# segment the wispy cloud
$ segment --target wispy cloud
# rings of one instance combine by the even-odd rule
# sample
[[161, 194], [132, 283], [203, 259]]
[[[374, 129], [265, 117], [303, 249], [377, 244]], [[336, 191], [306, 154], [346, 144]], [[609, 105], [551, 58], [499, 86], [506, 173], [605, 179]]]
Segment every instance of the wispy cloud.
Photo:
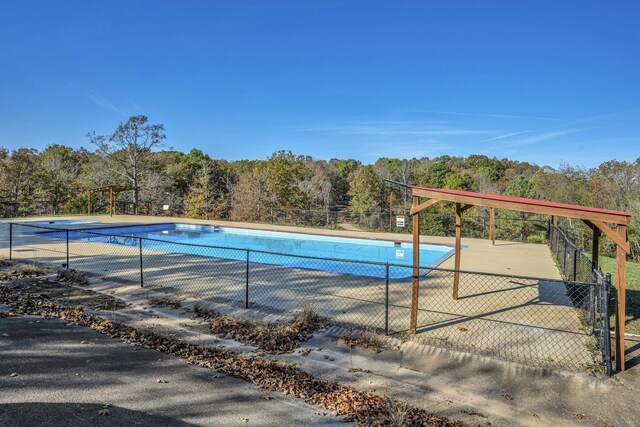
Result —
[[87, 94], [93, 103], [105, 109], [110, 110], [120, 115], [125, 115], [124, 111], [117, 107], [109, 100], [97, 94], [96, 92], [89, 88], [84, 88], [85, 93]]
[[473, 129], [452, 126], [446, 122], [430, 121], [362, 121], [357, 122], [330, 124], [322, 124], [299, 127], [296, 130], [348, 135], [379, 136], [453, 136], [476, 135], [488, 134], [494, 132], [489, 130]]
[[82, 91], [94, 104], [104, 109], [114, 112], [119, 115], [125, 116], [126, 113], [109, 100], [95, 92], [94, 90], [84, 85], [74, 82], [70, 82], [71, 86]]
[[491, 149], [502, 148], [500, 149], [517, 147], [529, 145], [557, 138], [584, 130], [582, 129], [568, 129], [570, 130], [565, 130], [539, 133], [525, 138], [517, 139], [503, 142], [490, 147]]
[[553, 117], [541, 116], [515, 115], [510, 114], [488, 113], [472, 113], [468, 112], [448, 111], [424, 110], [420, 110], [420, 112], [432, 114], [444, 115], [463, 116], [470, 116], [491, 118], [500, 119], [521, 119], [534, 120], [557, 121], [562, 121], [562, 119]]
[[478, 143], [482, 143], [487, 142], [504, 139], [510, 138], [516, 136], [533, 132], [533, 130], [523, 130], [525, 131], [508, 132], [510, 133], [503, 134], [485, 139], [480, 141], [478, 141]]

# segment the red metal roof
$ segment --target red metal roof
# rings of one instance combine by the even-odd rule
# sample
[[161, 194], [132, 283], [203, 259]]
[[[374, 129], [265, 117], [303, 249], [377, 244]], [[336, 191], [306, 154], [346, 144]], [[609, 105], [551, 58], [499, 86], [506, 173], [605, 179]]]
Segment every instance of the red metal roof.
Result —
[[407, 187], [448, 194], [471, 197], [488, 200], [511, 202], [555, 208], [560, 208], [577, 210], [587, 212], [598, 213], [628, 217], [634, 216], [633, 213], [610, 210], [577, 205], [567, 204], [527, 198], [502, 195], [487, 193], [482, 193], [467, 191], [447, 189], [422, 187], [411, 185]]

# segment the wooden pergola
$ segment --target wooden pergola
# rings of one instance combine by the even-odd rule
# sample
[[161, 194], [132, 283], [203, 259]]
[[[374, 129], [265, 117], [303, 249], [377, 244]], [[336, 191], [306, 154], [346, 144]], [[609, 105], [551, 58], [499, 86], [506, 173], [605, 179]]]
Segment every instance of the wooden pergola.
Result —
[[92, 193], [109, 193], [109, 215], [112, 216], [115, 211], [115, 205], [118, 194], [122, 192], [129, 191], [135, 191], [135, 215], [139, 215], [138, 190], [136, 187], [124, 186], [112, 185], [95, 188], [88, 190], [88, 214], [91, 215], [92, 213]]
[[[458, 298], [460, 260], [461, 256], [461, 218], [464, 211], [474, 206], [482, 206], [490, 209], [490, 227], [489, 238], [495, 245], [495, 209], [502, 209], [550, 216], [555, 226], [559, 217], [580, 219], [593, 230], [593, 262], [597, 266], [598, 258], [598, 244], [601, 233], [607, 236], [617, 245], [616, 258], [616, 277], [617, 299], [615, 330], [615, 361], [617, 370], [624, 371], [625, 347], [624, 340], [626, 303], [625, 299], [626, 281], [625, 271], [626, 257], [631, 251], [626, 230], [633, 214], [629, 213], [525, 198], [447, 189], [438, 189], [415, 186], [392, 182], [405, 186], [411, 190], [412, 202], [410, 213], [413, 219], [413, 281], [410, 332], [415, 333], [417, 325], [418, 297], [419, 293], [419, 217], [421, 211], [440, 202], [448, 202], [455, 203], [455, 267], [453, 289], [453, 300]], [[609, 226], [615, 226], [615, 230]]]

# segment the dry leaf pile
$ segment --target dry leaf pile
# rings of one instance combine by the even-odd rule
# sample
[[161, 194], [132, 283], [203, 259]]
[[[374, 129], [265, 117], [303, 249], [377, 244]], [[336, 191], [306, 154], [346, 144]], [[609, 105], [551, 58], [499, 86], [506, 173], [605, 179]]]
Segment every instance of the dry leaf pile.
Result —
[[178, 309], [181, 308], [181, 302], [177, 300], [173, 300], [168, 298], [154, 298], [149, 301], [151, 306], [164, 307], [169, 307], [174, 309]]
[[352, 348], [357, 347], [369, 349], [377, 353], [381, 352], [384, 348], [385, 343], [382, 337], [370, 329], [359, 333], [351, 331], [342, 337], [343, 342], [349, 347]]
[[[216, 347], [202, 347], [187, 343], [173, 337], [135, 328], [90, 315], [80, 309], [66, 308], [46, 295], [32, 294], [15, 287], [0, 287], [0, 301], [13, 307], [20, 313], [62, 319], [70, 323], [91, 328], [101, 333], [125, 342], [160, 351], [183, 359], [191, 364], [216, 370], [251, 382], [260, 388], [292, 395], [336, 413], [363, 426], [380, 426], [389, 425], [390, 408], [395, 408], [397, 404], [382, 395], [358, 391], [346, 386], [316, 378], [293, 365], [254, 356], [246, 356]], [[466, 424], [436, 416], [423, 410], [402, 405], [403, 418], [399, 425], [414, 426], [462, 426]]]
[[209, 323], [211, 332], [223, 338], [236, 340], [246, 344], [252, 345], [268, 352], [277, 354], [293, 351], [300, 343], [309, 339], [313, 333], [326, 326], [326, 321], [311, 308], [305, 307], [297, 313], [289, 323], [267, 324], [244, 318], [211, 314], [205, 317]]
[[89, 282], [84, 274], [76, 270], [69, 269], [65, 269], [59, 271], [57, 275], [57, 281], [64, 283], [69, 283], [83, 285], [87, 285]]
[[45, 275], [46, 271], [42, 268], [35, 266], [25, 266], [12, 271], [0, 273], [0, 281], [9, 281], [25, 279], [29, 279]]

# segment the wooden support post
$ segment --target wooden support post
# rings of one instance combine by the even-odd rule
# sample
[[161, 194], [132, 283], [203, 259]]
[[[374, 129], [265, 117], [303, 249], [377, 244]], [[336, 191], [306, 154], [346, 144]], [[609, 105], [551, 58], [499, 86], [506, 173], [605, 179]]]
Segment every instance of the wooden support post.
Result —
[[599, 239], [601, 232], [597, 227], [593, 226], [592, 252], [592, 260], [593, 268], [596, 269], [598, 268], [599, 256]]
[[[415, 334], [417, 326], [417, 313], [418, 309], [419, 287], [419, 244], [420, 246], [419, 237], [420, 233], [419, 226], [419, 214], [417, 211], [413, 216], [412, 220], [413, 228], [413, 268], [412, 299], [410, 323], [410, 333]], [[417, 207], [420, 202], [420, 198], [416, 196], [413, 196], [412, 201], [412, 206]]]
[[460, 263], [461, 239], [461, 204], [456, 202], [455, 236], [455, 258], [453, 294], [453, 299], [458, 300], [459, 276]]
[[[627, 253], [618, 243], [616, 254], [616, 279], [617, 297], [616, 318], [615, 337], [616, 341], [615, 346], [615, 360], [616, 370], [621, 371], [625, 371], [625, 332], [626, 296], [626, 259]], [[627, 241], [627, 225], [618, 225], [616, 230], [619, 237]]]
[[113, 188], [109, 187], [109, 212], [110, 216], [113, 216]]
[[[557, 227], [558, 223], [558, 217], [554, 215], [554, 216], [551, 217], [552, 225], [555, 227]], [[552, 234], [551, 239], [552, 237], [552, 242], [555, 242], [557, 238], [557, 233], [554, 227]]]
[[91, 215], [92, 213], [91, 197], [92, 193], [90, 190], [88, 193], [88, 215]]
[[490, 211], [489, 234], [489, 237], [492, 242], [492, 245], [495, 245], [495, 208], [491, 206]]
[[138, 216], [139, 214], [139, 194], [137, 186], [134, 191], [135, 193], [135, 215]]

